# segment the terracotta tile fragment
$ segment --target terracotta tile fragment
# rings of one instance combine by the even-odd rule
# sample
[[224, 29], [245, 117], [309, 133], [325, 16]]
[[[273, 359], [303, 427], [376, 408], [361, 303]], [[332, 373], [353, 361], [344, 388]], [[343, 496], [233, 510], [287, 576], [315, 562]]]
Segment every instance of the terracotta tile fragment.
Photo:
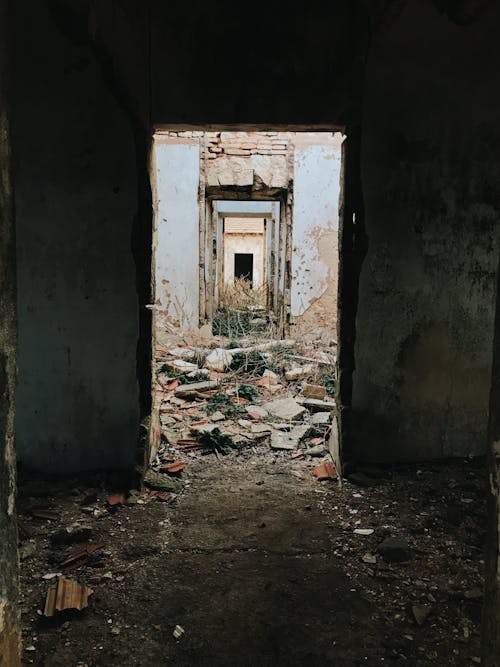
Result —
[[337, 475], [336, 471], [333, 465], [330, 461], [327, 461], [312, 469], [312, 473], [319, 481], [331, 479], [336, 479]]

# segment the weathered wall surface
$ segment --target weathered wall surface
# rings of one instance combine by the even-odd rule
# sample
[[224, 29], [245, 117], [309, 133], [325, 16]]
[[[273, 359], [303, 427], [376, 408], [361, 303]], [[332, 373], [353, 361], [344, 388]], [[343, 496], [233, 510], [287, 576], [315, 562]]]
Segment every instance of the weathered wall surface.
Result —
[[61, 471], [132, 466], [137, 439], [139, 416], [136, 356], [138, 317], [135, 270], [131, 249], [132, 224], [136, 209], [135, 156], [129, 122], [105, 85], [100, 67], [88, 45], [78, 41], [74, 35], [62, 32], [56, 15], [49, 15], [48, 2], [34, 3], [13, 3], [14, 22], [19, 28], [13, 41], [14, 83], [13, 97], [14, 113], [13, 135], [16, 194], [19, 302], [19, 376], [16, 435], [19, 458], [24, 464], [43, 470]]
[[155, 274], [155, 312], [156, 324], [167, 331], [179, 329], [187, 331], [197, 329], [199, 324], [199, 274], [200, 252], [199, 236], [200, 214], [198, 198], [200, 174], [200, 148], [198, 139], [169, 137], [164, 135], [156, 135], [154, 145], [154, 167], [156, 175], [154, 248]]
[[16, 375], [16, 294], [14, 212], [11, 173], [11, 154], [9, 120], [9, 87], [8, 83], [10, 64], [7, 50], [8, 2], [1, 0], [0, 5], [0, 667], [18, 667], [20, 663], [20, 613], [17, 607], [18, 585], [18, 562], [15, 505], [16, 486], [14, 440], [14, 399]]
[[342, 136], [338, 134], [295, 133], [292, 250], [291, 311], [293, 320], [301, 331], [335, 338], [337, 329], [338, 246], [338, 231]]
[[493, 85], [500, 62], [499, 10], [492, 7], [472, 25], [458, 27], [428, 3], [407, 3], [398, 18], [375, 35], [368, 63], [363, 129], [362, 175], [369, 245], [361, 276], [353, 396], [356, 456], [383, 460], [420, 459], [485, 453], [491, 362], [495, 285], [498, 251], [500, 166], [498, 159], [500, 128], [498, 121], [500, 89]]
[[264, 132], [258, 134], [245, 132], [207, 132], [205, 136], [206, 140], [206, 149], [204, 153], [206, 160], [206, 186], [246, 186], [256, 190], [262, 187], [269, 188], [288, 188], [291, 175], [287, 158], [287, 153], [291, 149], [288, 133]]

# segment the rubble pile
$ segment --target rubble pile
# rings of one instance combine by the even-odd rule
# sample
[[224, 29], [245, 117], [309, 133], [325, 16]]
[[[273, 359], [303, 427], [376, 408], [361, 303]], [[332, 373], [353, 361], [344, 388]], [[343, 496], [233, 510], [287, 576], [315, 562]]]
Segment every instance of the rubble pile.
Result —
[[313, 344], [298, 346], [294, 340], [265, 340], [252, 344], [248, 341], [229, 341], [216, 337], [202, 345], [190, 345], [188, 341], [170, 336], [168, 340], [157, 346], [155, 399], [161, 427], [161, 445], [152, 462], [152, 469], [146, 481], [153, 488], [164, 488], [157, 474], [172, 472], [164, 468], [167, 461], [185, 462], [206, 454], [244, 456], [258, 452], [263, 456], [287, 456], [291, 462], [300, 459], [326, 465], [331, 474], [317, 479], [334, 478], [334, 469], [328, 447], [334, 412], [336, 346]]

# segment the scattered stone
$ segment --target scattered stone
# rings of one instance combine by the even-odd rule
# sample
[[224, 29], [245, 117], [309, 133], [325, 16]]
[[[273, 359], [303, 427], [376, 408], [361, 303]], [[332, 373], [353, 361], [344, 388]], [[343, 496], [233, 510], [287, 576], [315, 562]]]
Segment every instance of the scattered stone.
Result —
[[296, 421], [306, 412], [306, 408], [298, 404], [296, 400], [290, 397], [282, 398], [263, 404], [264, 409], [275, 418], [282, 420]]
[[199, 371], [198, 365], [181, 359], [177, 359], [173, 360], [169, 360], [165, 362], [165, 364], [169, 370], [176, 372], [182, 373], [186, 373], [195, 371]]
[[369, 529], [361, 528], [357, 528], [352, 532], [357, 535], [364, 536], [368, 536], [373, 534], [374, 533], [374, 529], [367, 528]]
[[222, 348], [216, 348], [208, 355], [205, 362], [208, 369], [218, 372], [223, 372], [231, 365], [233, 358], [234, 351], [230, 350], [226, 350]]
[[266, 424], [258, 423], [251, 423], [251, 425], [250, 429], [253, 434], [260, 435], [265, 435], [271, 433], [273, 429], [270, 425]]
[[210, 373], [208, 369], [201, 369], [187, 373], [187, 377], [198, 377], [203, 376], [207, 379], [209, 379], [210, 375]]
[[377, 551], [386, 562], [390, 563], [406, 561], [410, 559], [410, 553], [408, 545], [406, 541], [397, 537], [388, 537], [381, 542], [377, 547]]
[[209, 433], [219, 428], [220, 427], [216, 424], [211, 424], [205, 423], [207, 424], [202, 424], [197, 426], [191, 427], [190, 431], [191, 431], [192, 434]]
[[224, 421], [226, 418], [226, 417], [222, 412], [218, 411], [217, 411], [210, 416], [211, 421], [214, 422]]
[[319, 457], [324, 455], [326, 450], [326, 449], [323, 443], [319, 445], [311, 447], [305, 451], [305, 454], [310, 456], [313, 457]]
[[173, 632], [173, 635], [175, 639], [179, 639], [185, 634], [185, 630], [180, 625], [176, 625]]
[[316, 426], [323, 425], [327, 425], [331, 423], [331, 412], [317, 412], [312, 415], [311, 419], [311, 423]]
[[308, 364], [303, 366], [296, 366], [289, 370], [285, 372], [285, 376], [286, 380], [291, 381], [295, 381], [302, 378], [311, 375], [314, 371], [316, 367], [312, 364]]
[[292, 450], [297, 449], [301, 441], [307, 434], [310, 429], [309, 425], [300, 425], [302, 426], [297, 426], [288, 432], [279, 431], [273, 429], [271, 433], [271, 440], [270, 445], [272, 449]]
[[178, 479], [167, 475], [150, 470], [145, 473], [144, 482], [148, 487], [162, 491], [167, 491], [175, 493], [179, 493], [183, 487], [183, 483]]
[[432, 611], [432, 607], [428, 605], [414, 604], [411, 609], [412, 609], [412, 613], [415, 620], [418, 626], [422, 626], [430, 615]]
[[242, 427], [242, 428], [249, 429], [252, 427], [252, 422], [248, 420], [241, 419], [239, 420], [238, 421], [238, 425]]
[[321, 400], [325, 398], [326, 394], [326, 390], [324, 386], [320, 385], [316, 385], [307, 383], [303, 383], [301, 393], [306, 398]]
[[194, 348], [190, 347], [176, 347], [168, 350], [168, 354], [177, 358], [185, 360], [192, 359], [195, 353]]
[[377, 563], [377, 559], [375, 555], [370, 553], [366, 553], [362, 556], [362, 560], [364, 563], [371, 564], [375, 564]]
[[217, 381], [203, 381], [205, 382], [200, 382], [182, 385], [178, 386], [174, 391], [174, 395], [181, 398], [190, 396], [194, 395], [198, 392], [203, 392], [217, 388], [219, 384]]
[[312, 411], [318, 411], [333, 410], [335, 407], [335, 401], [331, 400], [321, 400], [313, 398], [307, 398], [298, 396], [296, 400], [298, 404], [307, 408]]
[[246, 408], [247, 413], [252, 419], [265, 418], [269, 416], [267, 410], [260, 406], [254, 405], [247, 405]]

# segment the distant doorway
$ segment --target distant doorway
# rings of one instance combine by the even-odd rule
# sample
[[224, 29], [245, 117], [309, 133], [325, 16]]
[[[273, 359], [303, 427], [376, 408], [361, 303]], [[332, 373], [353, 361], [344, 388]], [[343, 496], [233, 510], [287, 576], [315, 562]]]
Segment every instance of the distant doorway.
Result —
[[234, 280], [242, 279], [247, 281], [250, 287], [253, 287], [253, 265], [254, 255], [250, 253], [235, 253], [234, 258]]

